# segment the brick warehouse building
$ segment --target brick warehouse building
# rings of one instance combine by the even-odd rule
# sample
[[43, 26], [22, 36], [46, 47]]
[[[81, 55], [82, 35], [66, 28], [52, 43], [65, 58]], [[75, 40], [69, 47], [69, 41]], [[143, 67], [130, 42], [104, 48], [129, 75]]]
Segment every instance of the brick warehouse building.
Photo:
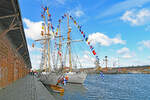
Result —
[[15, 81], [27, 75], [29, 71], [31, 68], [31, 64], [28, 50], [25, 36], [20, 11], [18, 0], [1, 0], [0, 7], [0, 88], [3, 88]]

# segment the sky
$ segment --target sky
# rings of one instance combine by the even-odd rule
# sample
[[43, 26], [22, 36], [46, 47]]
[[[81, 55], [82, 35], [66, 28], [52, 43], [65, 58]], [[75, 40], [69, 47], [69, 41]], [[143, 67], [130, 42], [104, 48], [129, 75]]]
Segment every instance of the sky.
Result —
[[[94, 47], [96, 52], [99, 57], [101, 66], [104, 67], [105, 65], [104, 60], [103, 62], [105, 56], [108, 56], [108, 67], [119, 67], [137, 65], [150, 65], [150, 32], [150, 0], [85, 0], [31, 0], [19, 0], [22, 18], [24, 25], [24, 29], [28, 45], [31, 60], [33, 69], [38, 69], [40, 63], [41, 57], [40, 48], [40, 44], [36, 44], [35, 48], [32, 48], [32, 44], [36, 39], [40, 38], [41, 26], [43, 20], [41, 19], [42, 6], [48, 6], [50, 13], [52, 16], [52, 23], [55, 27], [58, 25], [58, 21], [64, 13], [68, 13], [73, 16], [76, 21], [82, 26], [82, 29], [88, 37], [90, 41]], [[83, 67], [94, 67], [94, 57], [91, 52], [86, 43], [77, 43], [76, 52], [78, 52], [80, 61], [83, 65]], [[70, 22], [72, 28], [72, 32], [71, 36], [75, 39], [83, 39], [82, 36], [76, 27]], [[67, 19], [62, 24], [62, 32], [65, 33], [67, 29]], [[72, 47], [75, 47], [73, 43]], [[78, 48], [81, 47], [82, 49]], [[81, 46], [84, 45], [84, 47]]]

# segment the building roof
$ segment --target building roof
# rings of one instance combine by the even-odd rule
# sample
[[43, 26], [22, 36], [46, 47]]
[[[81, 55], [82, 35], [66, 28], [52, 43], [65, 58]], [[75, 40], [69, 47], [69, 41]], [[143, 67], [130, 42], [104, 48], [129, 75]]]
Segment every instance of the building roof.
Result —
[[0, 3], [0, 37], [1, 39], [4, 34], [5, 34], [11, 42], [15, 49], [17, 49], [18, 53], [22, 56], [28, 68], [31, 68], [31, 63], [28, 50], [27, 45], [26, 39], [24, 31], [22, 19], [19, 6], [18, 0], [1, 0]]

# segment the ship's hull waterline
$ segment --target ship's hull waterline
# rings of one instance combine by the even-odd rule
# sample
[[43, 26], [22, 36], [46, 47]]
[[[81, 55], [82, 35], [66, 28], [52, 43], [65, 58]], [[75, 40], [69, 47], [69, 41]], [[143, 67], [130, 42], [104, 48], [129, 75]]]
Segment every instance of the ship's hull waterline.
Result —
[[79, 84], [83, 84], [86, 78], [87, 74], [85, 73], [76, 73], [70, 72], [65, 74], [67, 75], [69, 79], [68, 79], [67, 83]]
[[56, 85], [58, 81], [58, 80], [62, 75], [61, 74], [53, 73], [48, 73], [46, 74], [41, 74], [39, 78], [42, 83], [48, 85]]

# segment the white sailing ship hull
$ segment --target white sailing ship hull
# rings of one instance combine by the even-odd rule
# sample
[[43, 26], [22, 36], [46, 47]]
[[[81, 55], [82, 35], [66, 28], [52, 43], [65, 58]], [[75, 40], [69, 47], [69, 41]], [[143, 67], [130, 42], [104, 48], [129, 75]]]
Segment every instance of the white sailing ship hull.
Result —
[[86, 78], [87, 74], [82, 72], [83, 73], [78, 73], [70, 72], [65, 74], [68, 76], [68, 81], [66, 82], [70, 83], [79, 84], [83, 84]]
[[48, 73], [46, 74], [41, 74], [40, 79], [40, 80], [43, 84], [50, 85], [56, 85], [59, 78], [60, 77], [62, 76], [60, 74], [52, 73]]

